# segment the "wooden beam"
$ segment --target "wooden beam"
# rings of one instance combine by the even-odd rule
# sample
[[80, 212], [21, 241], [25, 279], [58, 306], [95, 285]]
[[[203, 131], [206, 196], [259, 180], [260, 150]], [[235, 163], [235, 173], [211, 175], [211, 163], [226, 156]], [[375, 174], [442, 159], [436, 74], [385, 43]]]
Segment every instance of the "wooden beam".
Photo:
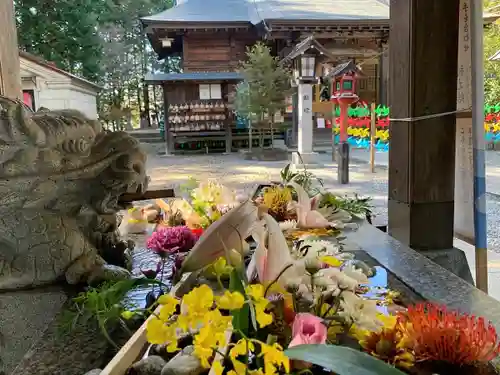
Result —
[[455, 158], [455, 114], [426, 119], [418, 119], [418, 117], [456, 111], [457, 66], [456, 59], [458, 51], [459, 0], [391, 0], [390, 67], [390, 94], [391, 120], [390, 124], [391, 146], [389, 157], [389, 234], [416, 250], [429, 250], [448, 249], [453, 247], [454, 188]]
[[0, 94], [11, 99], [17, 99], [21, 98], [20, 74], [19, 73], [20, 68], [16, 28], [14, 14], [14, 6], [12, 0], [2, 0], [0, 3], [0, 23], [2, 30], [0, 33]]
[[153, 199], [168, 198], [174, 198], [175, 194], [173, 189], [165, 189], [161, 190], [149, 190], [142, 194], [138, 193], [127, 193], [122, 195], [119, 199], [119, 203], [131, 203], [135, 201], [149, 200]]

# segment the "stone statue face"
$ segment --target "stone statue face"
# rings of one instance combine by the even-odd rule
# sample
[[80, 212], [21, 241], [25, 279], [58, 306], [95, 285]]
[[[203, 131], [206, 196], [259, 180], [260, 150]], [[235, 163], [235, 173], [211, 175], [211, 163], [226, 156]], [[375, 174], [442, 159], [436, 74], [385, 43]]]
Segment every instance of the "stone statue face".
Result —
[[0, 227], [0, 244], [4, 244], [0, 253], [0, 290], [37, 285], [51, 282], [64, 275], [71, 282], [76, 282], [106, 267], [105, 263], [99, 255], [99, 247], [113, 245], [118, 239], [116, 213], [119, 208], [118, 199], [125, 192], [143, 192], [147, 189], [146, 156], [140, 147], [139, 142], [125, 132], [105, 132], [98, 121], [90, 120], [79, 112], [70, 110], [33, 112], [22, 104], [0, 97]]

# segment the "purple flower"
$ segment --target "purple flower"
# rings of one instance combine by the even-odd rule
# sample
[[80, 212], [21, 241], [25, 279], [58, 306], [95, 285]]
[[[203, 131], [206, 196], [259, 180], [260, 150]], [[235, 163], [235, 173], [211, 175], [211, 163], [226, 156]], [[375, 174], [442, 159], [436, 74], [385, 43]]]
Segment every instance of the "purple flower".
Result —
[[147, 247], [162, 256], [173, 254], [180, 252], [187, 252], [193, 247], [197, 240], [195, 236], [187, 226], [177, 226], [175, 227], [164, 227], [155, 232], [147, 239]]

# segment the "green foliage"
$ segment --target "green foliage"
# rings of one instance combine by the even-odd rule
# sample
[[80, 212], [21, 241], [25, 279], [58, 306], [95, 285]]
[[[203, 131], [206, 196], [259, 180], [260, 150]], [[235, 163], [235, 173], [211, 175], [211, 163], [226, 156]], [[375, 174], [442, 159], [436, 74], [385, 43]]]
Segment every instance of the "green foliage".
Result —
[[262, 43], [258, 43], [247, 50], [247, 60], [241, 64], [240, 70], [246, 80], [237, 86], [236, 95], [234, 102], [236, 112], [242, 117], [251, 118], [255, 121], [255, 125], [261, 125], [268, 122], [272, 123], [275, 112], [283, 110], [286, 106], [285, 99], [290, 93], [290, 73], [286, 68], [279, 64], [279, 59], [272, 56], [269, 48]]
[[287, 164], [280, 172], [280, 176], [283, 184], [285, 185], [288, 183], [293, 181], [300, 185], [311, 196], [312, 196], [318, 193], [317, 185], [323, 186], [323, 180], [317, 177], [312, 173], [308, 171], [305, 167], [302, 171], [298, 171], [294, 172], [291, 168], [291, 164]]
[[[248, 304], [245, 304], [241, 309], [235, 310], [231, 312], [233, 319], [232, 321], [234, 329], [242, 332], [247, 335], [249, 330], [250, 314], [250, 308]], [[229, 291], [232, 292], [238, 292], [245, 296], [245, 290], [243, 277], [240, 270], [234, 268], [231, 272], [230, 276]]]
[[15, 0], [16, 17], [18, 29], [18, 41], [20, 48], [50, 61], [55, 62], [57, 66], [70, 72], [94, 80], [100, 76], [99, 58], [102, 52], [102, 47], [100, 37], [96, 28], [98, 21], [98, 15], [101, 11], [101, 1], [93, 0], [57, 0], [41, 2], [37, 0]]
[[[500, 61], [488, 61], [496, 52], [500, 50], [500, 25], [498, 20], [492, 24], [487, 26], [484, 32], [484, 67], [485, 79], [484, 83], [485, 93], [485, 102], [490, 105], [494, 105], [500, 101]], [[500, 4], [500, 1], [496, 0], [483, 0], [483, 6], [486, 11], [495, 6]], [[498, 8], [493, 11], [499, 12], [500, 8]]]
[[404, 375], [403, 372], [370, 355], [348, 347], [333, 345], [299, 345], [286, 350], [284, 355], [293, 360], [308, 362], [329, 370], [339, 375]]
[[352, 215], [364, 218], [372, 214], [370, 202], [371, 198], [369, 197], [364, 198], [360, 198], [356, 193], [352, 199], [347, 196], [342, 197], [335, 195], [331, 193], [327, 193], [323, 195], [321, 204], [326, 206], [333, 207], [344, 210], [345, 211]]
[[73, 299], [71, 307], [65, 313], [64, 321], [61, 327], [62, 334], [68, 334], [77, 327], [89, 324], [96, 324], [105, 338], [113, 345], [115, 345], [109, 334], [109, 330], [119, 324], [126, 329], [126, 325], [121, 316], [122, 313], [126, 308], [123, 304], [126, 294], [132, 290], [154, 284], [162, 284], [155, 280], [141, 278], [139, 279], [131, 279], [112, 282], [106, 282], [97, 287], [91, 287], [86, 291], [79, 294]]

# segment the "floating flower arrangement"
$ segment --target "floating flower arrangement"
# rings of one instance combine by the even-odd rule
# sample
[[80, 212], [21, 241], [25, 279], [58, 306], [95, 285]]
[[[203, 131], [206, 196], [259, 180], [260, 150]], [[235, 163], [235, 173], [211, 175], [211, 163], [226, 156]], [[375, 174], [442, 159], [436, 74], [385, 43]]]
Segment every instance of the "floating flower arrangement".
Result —
[[[351, 220], [371, 213], [366, 199], [341, 198], [320, 189], [314, 194], [310, 183], [307, 190], [293, 179], [264, 188], [252, 199], [236, 205], [233, 194], [215, 182], [202, 183], [190, 190], [188, 198], [170, 204], [165, 212], [182, 219], [182, 225], [159, 229], [148, 241], [148, 247], [160, 255], [185, 254], [177, 263], [176, 280], [188, 274], [197, 276], [183, 293], [160, 296], [155, 304], [145, 310], [124, 311], [123, 318], [129, 319], [136, 314], [151, 314], [146, 324], [147, 339], [151, 346], [146, 357], [131, 367], [153, 360], [160, 364], [158, 375], [182, 368], [192, 374], [232, 375], [317, 374], [355, 375], [359, 374], [388, 375], [448, 373], [473, 375], [495, 373], [489, 363], [499, 355], [500, 345], [495, 328], [483, 319], [452, 311], [435, 304], [419, 304], [406, 307], [399, 305], [399, 292], [372, 286], [372, 277], [376, 276], [375, 268], [355, 259], [353, 253], [346, 251], [339, 236], [345, 229], [356, 229]], [[204, 230], [199, 240], [192, 230]]]

